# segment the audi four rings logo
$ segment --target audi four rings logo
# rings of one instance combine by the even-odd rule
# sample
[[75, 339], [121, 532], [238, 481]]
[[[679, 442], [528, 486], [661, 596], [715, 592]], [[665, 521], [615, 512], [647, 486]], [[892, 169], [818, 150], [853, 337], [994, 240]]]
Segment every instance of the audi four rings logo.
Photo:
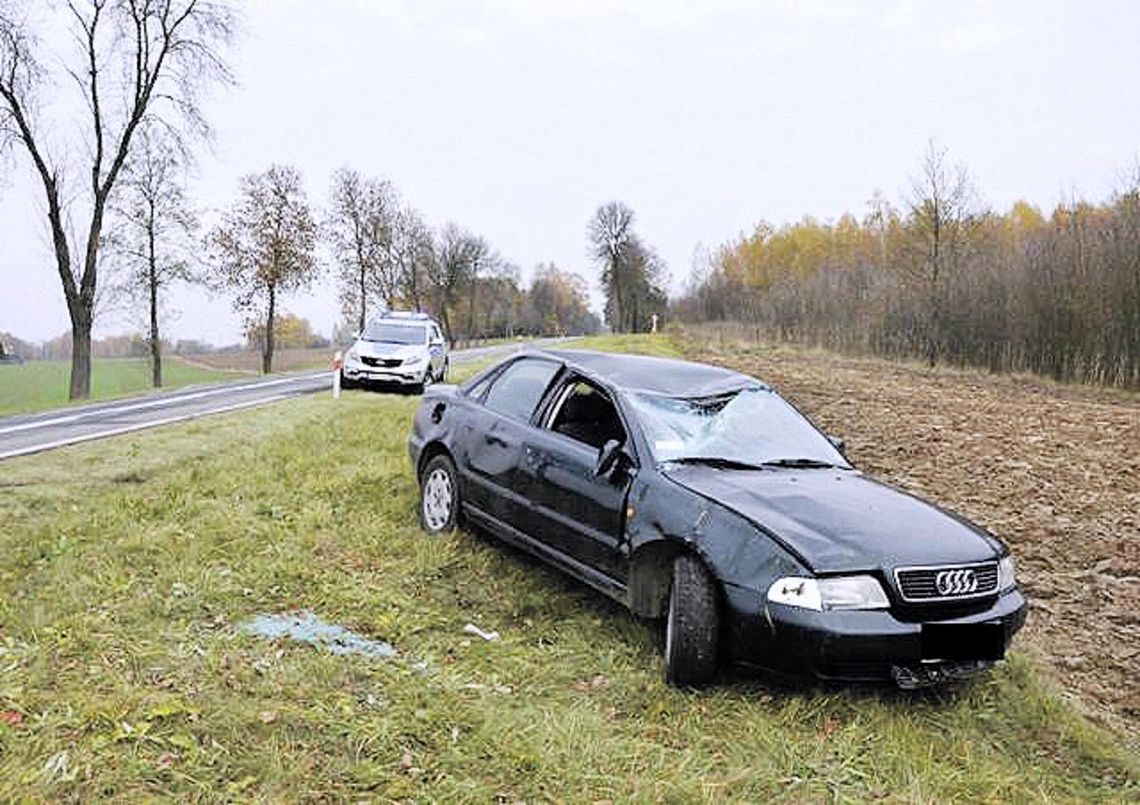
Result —
[[976, 591], [978, 587], [978, 581], [974, 570], [966, 569], [940, 571], [935, 578], [936, 587], [940, 595], [947, 596], [967, 595]]

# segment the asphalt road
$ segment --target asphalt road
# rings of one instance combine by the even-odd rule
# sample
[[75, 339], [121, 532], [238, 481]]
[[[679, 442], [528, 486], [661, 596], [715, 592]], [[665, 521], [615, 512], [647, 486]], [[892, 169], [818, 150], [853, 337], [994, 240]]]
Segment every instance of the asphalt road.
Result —
[[[332, 370], [274, 375], [256, 379], [193, 387], [111, 402], [69, 407], [36, 414], [0, 418], [0, 460], [186, 420], [262, 405], [305, 394], [331, 390]], [[546, 341], [499, 345], [452, 351], [450, 356], [451, 364], [460, 364], [514, 351], [526, 346], [541, 345]]]

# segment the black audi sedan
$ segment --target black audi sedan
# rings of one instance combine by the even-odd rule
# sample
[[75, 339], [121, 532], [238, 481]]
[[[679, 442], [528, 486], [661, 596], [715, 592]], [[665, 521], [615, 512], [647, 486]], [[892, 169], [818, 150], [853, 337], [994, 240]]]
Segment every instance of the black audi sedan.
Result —
[[841, 440], [824, 434], [772, 388], [752, 377], [710, 365], [634, 355], [552, 350], [517, 354], [459, 386], [434, 386], [425, 393], [411, 432], [408, 451], [421, 488], [421, 523], [429, 533], [449, 532], [461, 520], [529, 552], [627, 606], [637, 616], [665, 620], [665, 674], [670, 683], [690, 685], [708, 682], [725, 662], [835, 680], [892, 681], [909, 689], [977, 673], [1001, 659], [1025, 618], [1027, 602], [1015, 584], [1013, 559], [1000, 540], [960, 516], [866, 476], [845, 459]]

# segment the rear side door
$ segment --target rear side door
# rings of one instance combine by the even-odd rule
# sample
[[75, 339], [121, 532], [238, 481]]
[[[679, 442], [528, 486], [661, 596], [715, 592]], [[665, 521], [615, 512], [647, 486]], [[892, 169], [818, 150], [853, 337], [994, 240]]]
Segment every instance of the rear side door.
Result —
[[600, 447], [611, 438], [629, 447], [625, 428], [609, 395], [597, 385], [573, 375], [555, 391], [538, 427], [529, 430], [525, 444], [524, 475], [531, 504], [527, 529], [534, 537], [617, 581], [625, 583], [628, 575], [628, 553], [624, 538], [624, 519], [627, 496], [634, 468], [624, 461], [610, 472], [600, 476], [595, 475]]
[[561, 367], [561, 363], [545, 358], [529, 357], [516, 360], [497, 375], [485, 391], [480, 405], [474, 405], [471, 415], [464, 424], [461, 440], [465, 446], [464, 491], [468, 505], [496, 520], [523, 531], [529, 506], [520, 472], [525, 458], [525, 442], [532, 417], [550, 383]]

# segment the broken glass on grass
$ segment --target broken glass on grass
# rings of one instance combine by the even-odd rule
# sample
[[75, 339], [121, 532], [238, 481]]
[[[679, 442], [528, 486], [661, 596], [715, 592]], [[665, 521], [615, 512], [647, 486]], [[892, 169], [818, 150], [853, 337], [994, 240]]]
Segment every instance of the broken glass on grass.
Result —
[[241, 629], [247, 633], [273, 640], [286, 638], [316, 646], [338, 655], [358, 654], [377, 659], [393, 658], [397, 653], [396, 649], [387, 642], [368, 639], [339, 625], [326, 622], [307, 609], [298, 612], [281, 614], [262, 614], [245, 623]]

